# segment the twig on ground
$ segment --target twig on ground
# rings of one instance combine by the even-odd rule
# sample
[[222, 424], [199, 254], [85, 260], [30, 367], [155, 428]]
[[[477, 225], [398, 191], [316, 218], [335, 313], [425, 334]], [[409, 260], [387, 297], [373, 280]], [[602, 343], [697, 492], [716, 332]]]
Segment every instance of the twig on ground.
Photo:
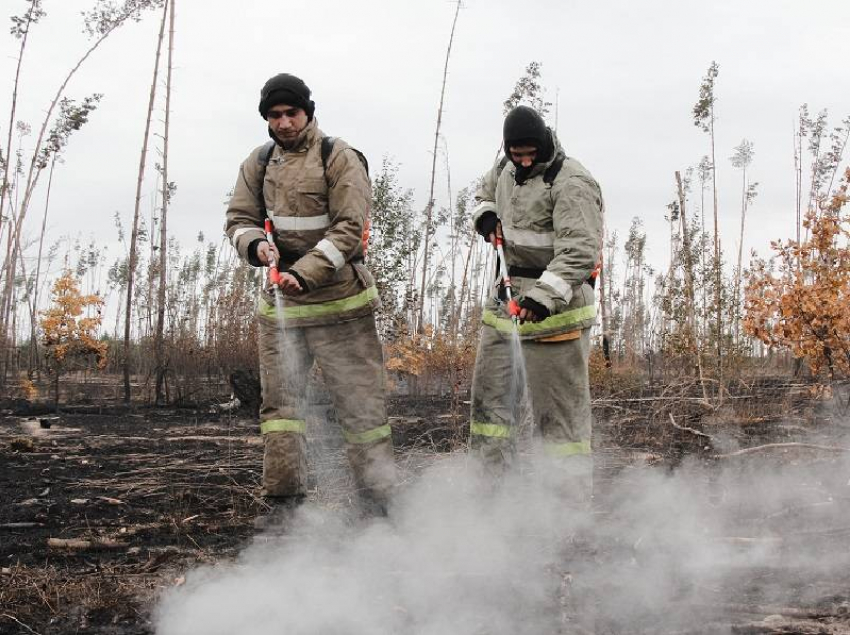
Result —
[[11, 620], [15, 622], [20, 626], [24, 628], [31, 633], [35, 635], [39, 635], [39, 633], [24, 623], [19, 620], [15, 617], [6, 613], [2, 613], [4, 614], [0, 614], [0, 617], [5, 618]]
[[778, 450], [795, 448], [800, 449], [808, 449], [828, 452], [839, 453], [850, 452], [850, 449], [838, 447], [794, 442], [789, 442], [785, 443], [772, 443], [746, 448], [736, 451], [730, 453], [713, 455], [717, 459], [722, 459], [746, 455], [768, 450]]
[[840, 612], [817, 609], [805, 609], [781, 606], [769, 605], [756, 605], [733, 603], [720, 605], [721, 607], [733, 612], [742, 613], [772, 615], [781, 615], [786, 617], [799, 618], [813, 618], [836, 617], [842, 614]]
[[708, 434], [693, 428], [677, 424], [674, 417], [672, 413], [668, 413], [670, 421], [674, 428], [691, 433], [698, 436], [713, 440], [712, 436]]
[[105, 549], [119, 549], [127, 547], [127, 544], [107, 538], [77, 539], [48, 538], [47, 542], [48, 548], [55, 549], [82, 550]]

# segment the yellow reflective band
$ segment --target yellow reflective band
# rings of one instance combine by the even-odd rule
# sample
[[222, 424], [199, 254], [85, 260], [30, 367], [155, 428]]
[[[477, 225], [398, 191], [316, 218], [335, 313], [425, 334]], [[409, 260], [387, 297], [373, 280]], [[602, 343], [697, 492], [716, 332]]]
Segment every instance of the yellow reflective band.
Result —
[[366, 444], [375, 442], [391, 436], [391, 427], [386, 423], [385, 425], [360, 433], [352, 433], [344, 430], [344, 437], [348, 443], [357, 444]]
[[588, 455], [592, 454], [591, 442], [587, 439], [579, 442], [555, 443], [544, 443], [544, 451], [548, 456], [557, 457], [565, 457], [579, 455]]
[[473, 421], [470, 426], [470, 433], [474, 435], [484, 436], [494, 438], [499, 438], [506, 439], [511, 437], [511, 426], [496, 424], [485, 423]]
[[[518, 335], [532, 335], [554, 329], [563, 328], [577, 325], [583, 321], [595, 318], [596, 312], [594, 304], [582, 307], [554, 315], [539, 322], [522, 324], [518, 326]], [[485, 311], [483, 315], [483, 323], [505, 333], [512, 333], [515, 328], [512, 320], [499, 317], [492, 311]]]
[[[350, 297], [316, 304], [283, 307], [283, 319], [290, 319], [320, 317], [347, 312], [365, 306], [378, 297], [379, 293], [376, 287], [372, 286], [360, 293]], [[275, 306], [270, 304], [263, 298], [260, 303], [258, 311], [261, 316], [275, 319], [277, 316]]]
[[266, 434], [274, 432], [290, 432], [302, 434], [306, 434], [306, 424], [304, 420], [280, 419], [273, 420], [268, 420], [261, 423], [261, 434]]

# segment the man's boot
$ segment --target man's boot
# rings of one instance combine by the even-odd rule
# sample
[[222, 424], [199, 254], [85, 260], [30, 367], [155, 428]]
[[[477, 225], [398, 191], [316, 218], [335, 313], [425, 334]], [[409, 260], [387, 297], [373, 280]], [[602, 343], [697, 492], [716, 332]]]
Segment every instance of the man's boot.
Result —
[[297, 495], [281, 497], [266, 497], [265, 501], [269, 507], [264, 513], [254, 519], [254, 528], [258, 530], [263, 530], [274, 529], [282, 532], [287, 530], [291, 524], [297, 508], [305, 501], [305, 495]]
[[359, 494], [359, 508], [361, 516], [365, 519], [376, 518], [384, 518], [388, 516], [388, 496], [374, 490], [361, 490]]

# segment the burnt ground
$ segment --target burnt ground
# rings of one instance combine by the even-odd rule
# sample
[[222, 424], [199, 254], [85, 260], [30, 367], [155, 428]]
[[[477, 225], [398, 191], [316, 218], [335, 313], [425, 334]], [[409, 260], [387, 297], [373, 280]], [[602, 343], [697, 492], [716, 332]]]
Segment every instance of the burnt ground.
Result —
[[[183, 571], [197, 565], [231, 559], [254, 538], [253, 519], [265, 509], [259, 494], [262, 448], [257, 425], [250, 418], [207, 411], [152, 409], [130, 413], [97, 414], [91, 407], [85, 413], [65, 412], [58, 419], [5, 415], [0, 422], [0, 633], [139, 635], [152, 633], [149, 611], [160, 591], [182, 583]], [[720, 412], [675, 395], [622, 395], [596, 400], [598, 504], [606, 514], [605, 484], [626, 476], [635, 466], [673, 470], [685, 455], [695, 456], [710, 469], [715, 462], [742, 464], [755, 456], [805, 465], [820, 463], [834, 466], [835, 479], [821, 484], [824, 493], [847, 506], [849, 482], [833, 438], [841, 417], [815, 412], [804, 391], [783, 386], [774, 398], [781, 401], [775, 412], [762, 406], [755, 414], [748, 409], [759, 400], [750, 393]], [[850, 570], [823, 567], [816, 579], [801, 577], [798, 585], [769, 591], [783, 565], [781, 558], [745, 575], [738, 589], [707, 592], [704, 607], [678, 607], [687, 615], [677, 633], [850, 633]], [[448, 399], [395, 399], [390, 406], [400, 462], [415, 463], [415, 456], [459, 448], [466, 435], [461, 423], [463, 416], [450, 414]], [[828, 562], [832, 549], [850, 549], [850, 527], [832, 526], [827, 523], [813, 534], [809, 522], [787, 538], [783, 548], [793, 553], [796, 541], [823, 543], [823, 559]], [[808, 512], [792, 509], [771, 519], [741, 510], [742, 524], [761, 527], [774, 522], [787, 529]], [[674, 632], [653, 624], [653, 615], [643, 615], [641, 626], [599, 621], [596, 632]], [[759, 539], [729, 536], [746, 552]], [[641, 559], [634, 545], [613, 545], [610, 550], [631, 550], [630, 560]], [[766, 446], [761, 450], [741, 453], [741, 448]]]

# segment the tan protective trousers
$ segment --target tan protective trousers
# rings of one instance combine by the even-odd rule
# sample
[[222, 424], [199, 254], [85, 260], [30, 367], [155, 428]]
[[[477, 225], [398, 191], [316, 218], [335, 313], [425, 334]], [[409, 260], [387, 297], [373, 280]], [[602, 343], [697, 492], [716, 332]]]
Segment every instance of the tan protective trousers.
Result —
[[385, 402], [386, 388], [382, 350], [372, 315], [334, 324], [281, 330], [279, 321], [259, 315], [259, 339], [262, 404], [260, 411], [261, 429], [264, 441], [263, 492], [265, 496], [280, 497], [304, 494], [307, 474], [306, 443], [307, 379], [315, 361], [322, 373], [345, 438], [347, 455], [355, 477], [355, 482], [362, 496], [384, 503], [396, 481], [391, 432], [387, 419]]
[[527, 389], [536, 433], [542, 437], [543, 463], [550, 468], [552, 476], [575, 502], [589, 502], [592, 490], [591, 415], [588, 364], [590, 345], [590, 329], [577, 332], [575, 339], [550, 342], [527, 340], [513, 345], [511, 336], [484, 325], [481, 333], [473, 378], [470, 435], [470, 451], [479, 457], [490, 471], [499, 473], [509, 466], [515, 454], [518, 420], [521, 416], [522, 379], [516, 372], [513, 348], [520, 347], [525, 364]]

